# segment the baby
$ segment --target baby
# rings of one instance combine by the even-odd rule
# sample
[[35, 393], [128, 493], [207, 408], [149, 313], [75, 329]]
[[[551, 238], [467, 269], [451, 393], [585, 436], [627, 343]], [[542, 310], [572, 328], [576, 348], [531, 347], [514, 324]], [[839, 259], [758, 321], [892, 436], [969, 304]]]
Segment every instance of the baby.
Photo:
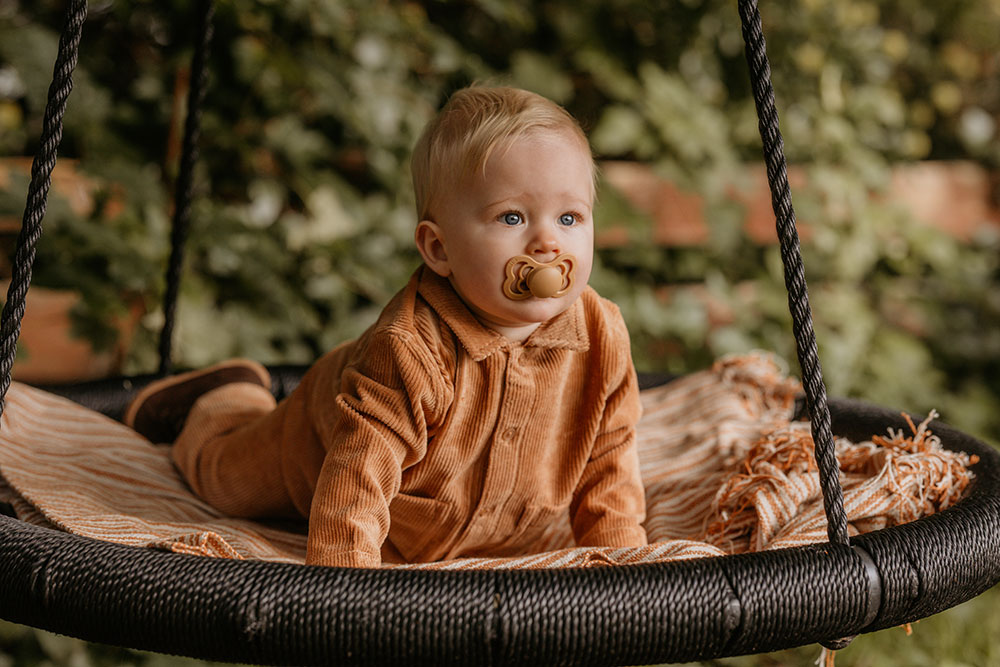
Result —
[[418, 213], [415, 240], [424, 263], [363, 335], [328, 352], [308, 370], [297, 389], [276, 405], [265, 368], [241, 359], [157, 381], [136, 396], [125, 421], [153, 441], [174, 441], [173, 460], [195, 493], [224, 513], [244, 517], [308, 517], [308, 564], [368, 567], [465, 557], [518, 555], [535, 552], [547, 527], [568, 515], [578, 546], [644, 546], [644, 492], [639, 473], [634, 431], [641, 408], [627, 331], [618, 309], [586, 285], [592, 268], [595, 167], [585, 135], [569, 113], [541, 96], [509, 87], [473, 87], [458, 91], [425, 130], [414, 150], [412, 169]]

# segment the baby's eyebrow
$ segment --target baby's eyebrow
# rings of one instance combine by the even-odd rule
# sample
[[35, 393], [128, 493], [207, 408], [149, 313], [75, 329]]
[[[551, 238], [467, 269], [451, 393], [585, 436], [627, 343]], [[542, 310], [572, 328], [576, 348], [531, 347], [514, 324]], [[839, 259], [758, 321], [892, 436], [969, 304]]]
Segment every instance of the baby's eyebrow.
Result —
[[[577, 207], [589, 209], [593, 209], [593, 200], [582, 199], [575, 195], [569, 193], [555, 194], [568, 207]], [[484, 206], [482, 210], [488, 210], [505, 205], [513, 205], [520, 202], [519, 201], [523, 197], [515, 194], [501, 198]]]
[[501, 206], [509, 203], [518, 198], [515, 196], [508, 196], [488, 204], [483, 207], [485, 211], [486, 210]]

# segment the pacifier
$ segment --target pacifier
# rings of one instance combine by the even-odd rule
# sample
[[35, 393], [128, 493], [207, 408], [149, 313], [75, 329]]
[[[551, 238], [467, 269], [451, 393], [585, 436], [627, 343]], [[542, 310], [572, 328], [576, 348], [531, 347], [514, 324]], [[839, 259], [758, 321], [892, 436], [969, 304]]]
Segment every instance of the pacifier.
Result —
[[505, 266], [505, 280], [502, 288], [505, 296], [513, 300], [523, 300], [531, 297], [542, 298], [556, 298], [565, 295], [573, 286], [576, 260], [573, 255], [565, 253], [546, 263], [539, 262], [526, 254], [512, 257]]

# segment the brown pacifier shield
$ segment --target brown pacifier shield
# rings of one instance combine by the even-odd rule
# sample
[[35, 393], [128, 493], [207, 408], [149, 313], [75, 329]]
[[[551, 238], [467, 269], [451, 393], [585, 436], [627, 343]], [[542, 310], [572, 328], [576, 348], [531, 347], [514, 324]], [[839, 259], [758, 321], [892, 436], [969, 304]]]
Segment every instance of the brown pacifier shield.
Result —
[[511, 258], [506, 264], [503, 291], [508, 298], [515, 300], [521, 300], [533, 297], [540, 298], [554, 298], [562, 296], [568, 292], [573, 285], [576, 262], [575, 256], [563, 253], [550, 262], [542, 263], [526, 255], [519, 255]]

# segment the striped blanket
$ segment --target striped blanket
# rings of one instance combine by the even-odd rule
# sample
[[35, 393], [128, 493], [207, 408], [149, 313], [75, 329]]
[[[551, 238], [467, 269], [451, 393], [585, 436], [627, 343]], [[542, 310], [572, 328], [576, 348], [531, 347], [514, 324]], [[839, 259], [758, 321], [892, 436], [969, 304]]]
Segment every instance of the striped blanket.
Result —
[[[783, 375], [769, 357], [751, 355], [722, 359], [708, 369], [643, 392], [644, 414], [638, 426], [639, 457], [646, 490], [648, 547], [623, 549], [574, 547], [567, 518], [550, 526], [542, 553], [520, 557], [463, 559], [419, 565], [387, 565], [383, 567], [452, 569], [578, 567], [674, 560], [788, 547], [826, 540], [826, 526], [808, 423], [791, 420], [799, 384]], [[125, 426], [67, 400], [18, 383], [11, 384], [0, 428], [0, 501], [12, 506], [20, 520], [123, 544], [224, 558], [304, 562], [306, 540], [305, 525], [282, 525], [225, 517], [194, 496], [174, 470], [166, 447], [153, 445]], [[872, 434], [872, 440], [855, 444], [842, 439], [835, 442], [851, 532], [855, 533], [898, 524], [941, 510], [957, 501], [970, 481], [970, 456], [945, 450], [927, 427], [930, 418], [902, 433]]]

